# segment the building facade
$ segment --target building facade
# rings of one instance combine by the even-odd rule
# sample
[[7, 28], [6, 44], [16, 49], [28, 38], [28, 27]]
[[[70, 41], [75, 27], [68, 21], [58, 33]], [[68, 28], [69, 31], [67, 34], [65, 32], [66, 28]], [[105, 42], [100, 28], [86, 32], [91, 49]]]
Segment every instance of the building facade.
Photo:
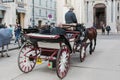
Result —
[[65, 13], [69, 10], [69, 7], [74, 7], [75, 9], [74, 11], [77, 17], [79, 23], [84, 23], [86, 27], [90, 27], [94, 25], [95, 25], [97, 29], [101, 29], [102, 24], [105, 24], [107, 27], [107, 25], [111, 26], [111, 32], [115, 32], [115, 33], [120, 30], [120, 0], [57, 0], [57, 23], [61, 22], [64, 23], [65, 23], [65, 21], [64, 17]]
[[25, 24], [26, 7], [26, 1], [24, 0], [1, 0], [1, 3], [0, 4], [4, 6], [5, 7], [6, 7], [5, 11], [4, 12], [3, 19], [1, 20], [1, 24], [4, 24], [5, 22], [6, 26], [12, 25], [15, 26], [16, 24], [20, 24], [23, 28]]
[[[85, 0], [85, 12], [86, 16], [85, 20], [86, 18], [85, 22], [87, 27], [94, 25], [92, 24], [96, 25], [97, 30], [98, 29], [101, 29], [102, 24], [105, 24], [107, 27], [107, 25], [111, 26], [111, 32], [116, 32], [120, 30], [120, 17], [119, 19], [120, 15], [120, 0]], [[89, 15], [90, 13], [91, 15], [91, 16]]]
[[65, 13], [70, 9], [68, 8], [73, 7], [75, 10], [74, 11], [77, 17], [79, 23], [84, 23], [85, 22], [84, 15], [85, 17], [84, 13], [85, 15], [84, 6], [84, 0], [57, 0], [57, 23], [65, 23]]
[[[39, 25], [47, 23], [52, 23], [52, 22], [56, 23], [56, 0], [33, 0], [35, 1], [31, 0], [27, 0], [29, 1], [28, 4], [29, 5], [28, 8], [28, 16], [29, 14], [28, 19], [29, 21], [27, 22], [31, 24], [29, 25], [34, 25], [32, 24], [37, 25]], [[33, 9], [34, 6], [34, 11]]]
[[17, 23], [19, 24], [23, 27], [25, 28], [26, 27], [36, 25], [37, 26], [43, 23], [43, 24], [49, 22], [56, 22], [56, 0], [0, 0], [0, 23], [4, 24], [5, 22], [8, 27], [9, 24], [16, 25]]

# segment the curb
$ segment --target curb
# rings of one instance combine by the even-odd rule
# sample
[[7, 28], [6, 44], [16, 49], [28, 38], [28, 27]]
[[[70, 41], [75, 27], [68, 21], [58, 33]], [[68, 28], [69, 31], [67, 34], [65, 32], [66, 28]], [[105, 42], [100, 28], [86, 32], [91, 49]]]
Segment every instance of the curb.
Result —
[[[16, 50], [14, 49], [19, 49], [19, 47], [14, 47], [16, 48], [12, 48], [8, 49], [8, 52], [9, 51]], [[7, 50], [3, 50], [3, 51], [0, 50], [0, 53], [3, 52], [6, 52]]]

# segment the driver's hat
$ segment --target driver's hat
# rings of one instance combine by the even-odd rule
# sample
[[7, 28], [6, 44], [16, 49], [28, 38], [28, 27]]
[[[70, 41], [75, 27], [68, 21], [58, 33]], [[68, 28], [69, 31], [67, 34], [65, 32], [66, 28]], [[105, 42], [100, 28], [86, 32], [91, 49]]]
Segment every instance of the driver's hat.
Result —
[[74, 8], [72, 7], [70, 7], [70, 10], [74, 10]]

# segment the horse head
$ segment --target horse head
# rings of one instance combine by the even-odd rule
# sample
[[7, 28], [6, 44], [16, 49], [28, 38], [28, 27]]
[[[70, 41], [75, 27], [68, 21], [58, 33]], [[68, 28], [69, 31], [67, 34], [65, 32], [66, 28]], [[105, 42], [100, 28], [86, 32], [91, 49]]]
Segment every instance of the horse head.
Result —
[[77, 24], [77, 26], [76, 30], [80, 32], [81, 34], [81, 36], [85, 36], [85, 33], [86, 29], [84, 25], [82, 24]]

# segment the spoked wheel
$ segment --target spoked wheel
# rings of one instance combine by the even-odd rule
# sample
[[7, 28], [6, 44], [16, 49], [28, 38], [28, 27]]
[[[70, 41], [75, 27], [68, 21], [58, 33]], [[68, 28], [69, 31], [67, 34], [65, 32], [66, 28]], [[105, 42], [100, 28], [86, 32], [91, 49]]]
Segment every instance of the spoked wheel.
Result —
[[82, 63], [85, 59], [86, 55], [86, 48], [85, 44], [81, 44], [80, 51], [80, 60]]
[[19, 68], [22, 72], [27, 73], [31, 71], [32, 71], [36, 64], [37, 52], [34, 47], [31, 43], [27, 42], [28, 43], [24, 43], [20, 50], [18, 58], [18, 64]]
[[78, 48], [80, 44], [75, 42], [74, 41], [73, 48], [73, 53], [78, 52], [79, 52], [79, 49]]
[[56, 66], [56, 71], [59, 78], [62, 79], [66, 76], [70, 66], [70, 54], [67, 47], [65, 46], [63, 46], [59, 51], [57, 55]]

